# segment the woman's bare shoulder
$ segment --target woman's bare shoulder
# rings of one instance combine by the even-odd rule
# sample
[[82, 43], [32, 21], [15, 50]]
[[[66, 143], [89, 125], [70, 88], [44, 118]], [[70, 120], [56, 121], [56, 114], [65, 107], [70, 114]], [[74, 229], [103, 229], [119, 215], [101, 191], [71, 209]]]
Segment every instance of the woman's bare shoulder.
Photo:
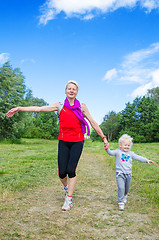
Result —
[[86, 117], [90, 114], [88, 109], [86, 105], [87, 104], [82, 103], [81, 105], [82, 109], [82, 111], [85, 117]]

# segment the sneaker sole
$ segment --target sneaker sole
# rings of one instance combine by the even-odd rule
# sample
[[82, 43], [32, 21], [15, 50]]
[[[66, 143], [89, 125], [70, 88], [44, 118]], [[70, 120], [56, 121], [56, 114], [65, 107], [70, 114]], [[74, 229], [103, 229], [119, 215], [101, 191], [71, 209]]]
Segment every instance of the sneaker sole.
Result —
[[66, 209], [62, 208], [63, 211], [67, 211], [71, 210], [72, 206], [68, 209]]

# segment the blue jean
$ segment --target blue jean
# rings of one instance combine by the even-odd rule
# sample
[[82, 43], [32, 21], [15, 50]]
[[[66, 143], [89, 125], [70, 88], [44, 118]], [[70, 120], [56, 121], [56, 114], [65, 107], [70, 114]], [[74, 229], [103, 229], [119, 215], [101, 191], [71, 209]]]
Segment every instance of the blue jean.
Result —
[[120, 172], [116, 172], [116, 179], [118, 187], [118, 201], [123, 201], [125, 196], [126, 196], [129, 190], [131, 181], [131, 173], [129, 174], [125, 174]]

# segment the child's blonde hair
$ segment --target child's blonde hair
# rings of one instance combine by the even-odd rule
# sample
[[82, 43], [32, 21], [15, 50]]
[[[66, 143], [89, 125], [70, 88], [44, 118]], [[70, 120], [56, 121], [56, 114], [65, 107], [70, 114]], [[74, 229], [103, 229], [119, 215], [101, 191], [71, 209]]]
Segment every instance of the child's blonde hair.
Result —
[[122, 144], [123, 140], [129, 140], [130, 142], [130, 143], [131, 148], [133, 144], [132, 140], [133, 142], [133, 138], [127, 134], [123, 134], [119, 139], [119, 145]]

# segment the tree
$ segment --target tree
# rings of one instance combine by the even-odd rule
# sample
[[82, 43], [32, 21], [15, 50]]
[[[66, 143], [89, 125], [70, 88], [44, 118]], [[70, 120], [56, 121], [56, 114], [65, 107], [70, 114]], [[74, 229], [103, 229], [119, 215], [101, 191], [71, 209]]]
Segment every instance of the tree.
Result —
[[121, 112], [121, 122], [122, 130], [120, 134], [121, 136], [124, 132], [132, 136], [136, 142], [152, 142], [157, 140], [157, 137], [159, 129], [157, 129], [158, 108], [156, 104], [155, 105], [155, 100], [144, 96], [145, 97], [136, 98], [131, 105], [130, 103], [126, 104], [126, 108]]
[[24, 77], [18, 68], [13, 69], [9, 62], [6, 62], [0, 69], [0, 123], [1, 121], [0, 130], [0, 140], [7, 139], [16, 140], [14, 139], [19, 139], [22, 137], [34, 137], [51, 139], [52, 138], [57, 138], [59, 128], [57, 123], [58, 119], [57, 115], [53, 112], [54, 113], [28, 113], [20, 112], [16, 114], [11, 118], [6, 117], [6, 114], [11, 108], [19, 106], [28, 106], [32, 105], [43, 106], [49, 104], [45, 100], [33, 97], [31, 90], [26, 88], [24, 81]]
[[24, 129], [24, 125], [22, 121], [21, 122], [22, 116], [23, 115], [18, 114], [13, 118], [7, 118], [6, 116], [6, 112], [10, 109], [19, 105], [23, 102], [26, 88], [24, 82], [24, 77], [20, 71], [20, 69], [18, 68], [13, 69], [9, 62], [6, 62], [0, 69], [0, 123], [1, 121], [0, 130], [0, 138], [3, 139], [15, 139], [20, 138], [21, 134], [22, 133]]
[[156, 104], [157, 104], [158, 107], [159, 105], [159, 87], [155, 87], [157, 88], [150, 89], [148, 90], [147, 95], [149, 97], [154, 99]]
[[108, 140], [109, 141], [110, 141], [114, 140], [118, 138], [119, 131], [121, 130], [120, 127], [120, 113], [117, 114], [113, 111], [111, 111], [107, 116], [106, 114], [103, 120], [103, 123], [101, 125], [103, 131], [106, 136], [107, 136]]
[[151, 135], [153, 139], [153, 141], [158, 142], [159, 140], [159, 106], [155, 112], [154, 117], [153, 123], [152, 121], [150, 128], [151, 130]]
[[[109, 141], [110, 141], [114, 140], [118, 138], [119, 131], [121, 130], [120, 127], [120, 113], [117, 114], [113, 111], [110, 112], [106, 115], [104, 116], [102, 124], [101, 123], [100, 127], [105, 135], [107, 136], [108, 140]], [[101, 140], [101, 137], [93, 130], [91, 133], [91, 138], [93, 141], [97, 140]]]
[[[25, 132], [23, 135], [23, 137], [30, 138], [41, 138], [48, 139], [57, 138], [59, 130], [58, 124], [58, 119], [57, 114], [54, 113], [56, 112], [49, 113], [51, 112], [44, 112], [42, 113], [25, 113], [26, 115], [26, 117], [24, 121], [25, 125]], [[38, 106], [44, 106], [49, 104], [45, 101], [45, 100], [33, 97], [30, 91], [28, 91], [26, 95], [25, 102], [26, 100], [25, 104], [29, 105]]]

